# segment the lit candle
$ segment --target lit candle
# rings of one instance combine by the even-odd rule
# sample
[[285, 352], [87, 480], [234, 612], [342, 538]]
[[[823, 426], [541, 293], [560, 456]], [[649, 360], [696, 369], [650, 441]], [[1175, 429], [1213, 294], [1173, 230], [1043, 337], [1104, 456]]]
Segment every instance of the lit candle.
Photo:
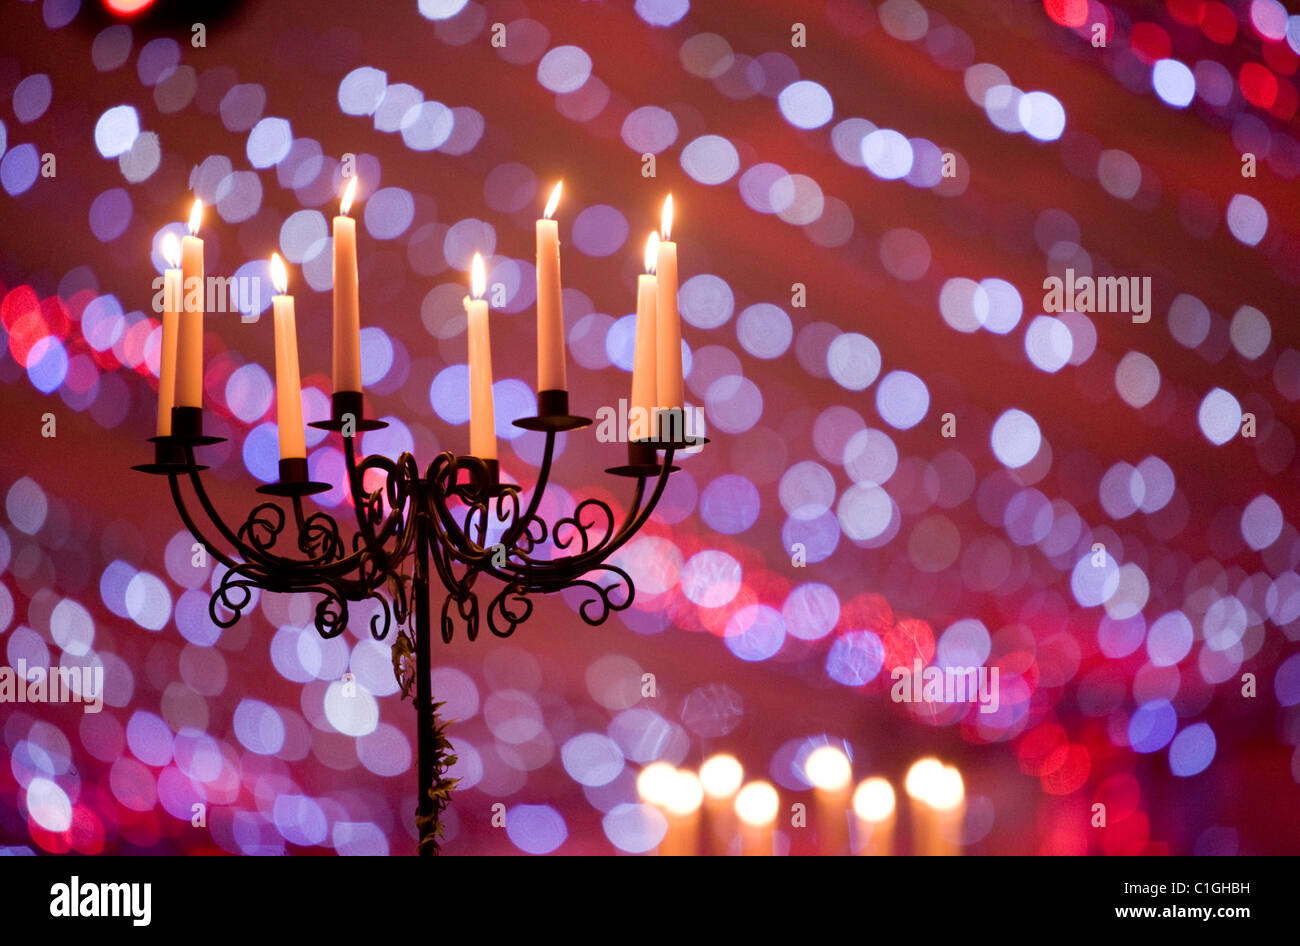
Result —
[[656, 270], [658, 287], [656, 328], [657, 342], [656, 375], [657, 404], [662, 409], [683, 408], [683, 387], [680, 318], [677, 305], [678, 279], [677, 244], [669, 240], [673, 214], [672, 198], [670, 194], [664, 204], [661, 223], [661, 240], [658, 245]]
[[659, 845], [660, 855], [671, 853], [670, 848], [674, 840], [671, 834], [671, 824], [668, 817], [668, 805], [675, 789], [678, 772], [673, 765], [663, 761], [657, 761], [649, 764], [637, 775], [636, 786], [638, 794], [644, 803], [654, 806], [664, 818], [666, 826], [664, 838]]
[[544, 217], [536, 221], [537, 346], [538, 372], [538, 391], [567, 391], [561, 290], [558, 224], [552, 217], [558, 204], [562, 188], [562, 181], [556, 184], [545, 207]]
[[633, 370], [631, 404], [629, 412], [629, 439], [633, 440], [649, 438], [653, 429], [654, 412], [656, 407], [656, 362], [657, 280], [654, 274], [657, 263], [659, 238], [657, 233], [651, 232], [645, 247], [645, 263], [646, 273], [638, 276], [634, 366]]
[[204, 307], [204, 255], [203, 242], [197, 235], [201, 220], [203, 206], [201, 200], [195, 200], [189, 220], [189, 233], [181, 242], [181, 265], [184, 303], [179, 317], [178, 349], [174, 400], [176, 406], [200, 408], [202, 403]]
[[945, 766], [936, 759], [926, 758], [915, 763], [906, 775], [905, 788], [910, 797], [915, 839], [914, 846], [916, 853], [927, 855], [954, 855], [960, 853], [960, 841], [965, 812], [965, 798], [964, 783], [959, 771], [954, 766]]
[[919, 760], [910, 767], [905, 779], [904, 786], [909, 799], [909, 812], [911, 817], [912, 853], [920, 855], [932, 855], [936, 853], [938, 844], [937, 825], [933, 810], [929, 802], [936, 781], [940, 778], [943, 767], [939, 760], [929, 757]]
[[347, 185], [340, 203], [340, 214], [333, 219], [333, 379], [335, 392], [360, 392], [362, 388], [360, 362], [358, 268], [357, 263], [356, 221], [348, 215], [357, 188], [358, 178], [353, 177]]
[[817, 809], [817, 831], [820, 851], [822, 855], [837, 856], [846, 853], [848, 845], [847, 809], [849, 804], [849, 788], [852, 776], [850, 763], [844, 752], [837, 747], [828, 745], [819, 747], [810, 753], [804, 764], [804, 771], [815, 790]]
[[471, 287], [474, 298], [465, 297], [463, 302], [468, 318], [468, 338], [471, 399], [470, 438], [471, 455], [484, 460], [497, 460], [497, 449], [492, 392], [493, 377], [492, 372], [487, 300], [482, 298], [486, 288], [486, 277], [484, 263], [480, 254], [476, 253], [473, 258], [471, 273]]
[[156, 432], [159, 437], [171, 435], [171, 412], [175, 399], [179, 311], [183, 306], [183, 282], [182, 271], [179, 267], [181, 254], [180, 243], [174, 234], [169, 232], [164, 238], [161, 245], [162, 254], [167, 263], [164, 275], [164, 304], [160, 364], [160, 375], [157, 422]]
[[888, 781], [880, 777], [872, 777], [862, 782], [854, 793], [852, 802], [860, 838], [858, 853], [885, 856], [892, 855], [896, 802], [894, 790]]
[[712, 850], [715, 855], [727, 855], [730, 842], [736, 831], [736, 818], [733, 806], [733, 800], [743, 781], [743, 767], [733, 756], [725, 754], [711, 756], [701, 767], [699, 777], [703, 789], [709, 833], [712, 843]]
[[287, 294], [287, 272], [284, 262], [278, 254], [273, 254], [271, 263], [272, 279], [278, 294], [272, 298], [274, 322], [277, 405], [277, 418], [279, 433], [280, 460], [305, 459], [305, 432], [303, 423], [301, 389], [293, 297]]
[[703, 789], [699, 778], [691, 771], [677, 770], [668, 788], [665, 805], [669, 829], [660, 850], [661, 855], [676, 856], [696, 856], [699, 852], [699, 833], [700, 809], [703, 797]]
[[945, 856], [955, 856], [961, 854], [961, 840], [965, 814], [965, 797], [964, 782], [958, 769], [953, 766], [944, 766], [936, 780], [928, 800], [934, 812], [937, 838], [936, 853]]
[[774, 824], [779, 805], [779, 798], [774, 788], [764, 780], [746, 784], [736, 795], [734, 809], [742, 825], [742, 854], [748, 856], [769, 856], [774, 854]]

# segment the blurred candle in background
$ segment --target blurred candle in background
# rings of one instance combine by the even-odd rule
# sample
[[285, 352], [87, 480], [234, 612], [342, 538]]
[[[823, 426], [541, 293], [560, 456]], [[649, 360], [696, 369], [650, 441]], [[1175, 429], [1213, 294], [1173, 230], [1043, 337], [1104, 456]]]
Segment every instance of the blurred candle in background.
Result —
[[914, 853], [930, 856], [951, 855], [960, 854], [960, 841], [965, 812], [965, 796], [964, 783], [959, 771], [954, 766], [945, 766], [935, 758], [924, 758], [913, 764], [906, 777], [905, 788], [910, 799], [910, 810], [912, 818]]
[[277, 413], [280, 453], [280, 460], [305, 459], [305, 430], [303, 422], [301, 388], [293, 297], [287, 294], [287, 268], [278, 253], [273, 255], [271, 263], [272, 281], [278, 291], [272, 300], [274, 322]]
[[203, 207], [201, 200], [195, 200], [189, 220], [189, 233], [181, 242], [181, 261], [183, 292], [183, 304], [179, 317], [177, 369], [175, 389], [175, 405], [183, 407], [202, 407], [204, 308], [204, 242], [197, 236], [201, 222]]
[[867, 855], [892, 856], [896, 803], [895, 791], [887, 780], [879, 776], [863, 780], [854, 793], [852, 801], [859, 836], [857, 853]]
[[158, 410], [156, 432], [157, 436], [168, 436], [171, 432], [171, 412], [175, 399], [179, 312], [183, 305], [183, 276], [180, 268], [181, 254], [180, 244], [176, 236], [170, 232], [162, 239], [161, 252], [168, 265], [164, 273], [164, 305], [160, 360]]
[[813, 750], [804, 762], [804, 773], [815, 789], [817, 818], [816, 827], [819, 843], [819, 850], [822, 855], [839, 855], [848, 853], [848, 827], [847, 814], [850, 800], [851, 766], [846, 754], [838, 747], [826, 745]]
[[678, 284], [677, 243], [669, 241], [673, 216], [673, 203], [670, 195], [666, 198], [662, 213], [660, 241], [657, 248], [656, 270], [657, 286], [656, 324], [657, 344], [656, 363], [657, 391], [656, 400], [661, 409], [683, 408], [683, 389], [680, 317], [677, 304]]
[[558, 204], [562, 190], [562, 180], [555, 185], [546, 205], [543, 218], [536, 221], [537, 350], [538, 370], [538, 391], [567, 391], [558, 228], [557, 221], [552, 218]]
[[[657, 279], [654, 274], [657, 262], [659, 238], [657, 233], [651, 232], [645, 247], [645, 274], [639, 274], [635, 331], [635, 347], [628, 437], [633, 440], [648, 438], [652, 436], [656, 405], [656, 365]], [[641, 430], [637, 420], [644, 417], [645, 428]]]
[[965, 793], [964, 782], [958, 769], [953, 766], [944, 766], [930, 791], [929, 803], [934, 811], [937, 838], [936, 853], [943, 856], [961, 855], [961, 842], [965, 813]]
[[733, 756], [726, 754], [716, 754], [705, 761], [700, 770], [699, 776], [704, 795], [707, 830], [711, 843], [712, 854], [726, 856], [737, 827], [733, 800], [743, 781], [743, 767]]
[[485, 267], [481, 254], [475, 253], [471, 269], [471, 287], [473, 298], [465, 297], [463, 302], [468, 318], [469, 365], [471, 394], [470, 455], [486, 460], [497, 460], [497, 447], [492, 390], [493, 381], [487, 301], [482, 298], [486, 287]]
[[703, 790], [699, 778], [690, 770], [676, 770], [667, 790], [665, 805], [668, 827], [665, 840], [660, 849], [661, 855], [676, 856], [693, 856], [699, 854], [700, 822], [700, 810], [703, 798]]
[[356, 221], [348, 215], [358, 187], [358, 178], [354, 177], [348, 182], [340, 203], [340, 213], [333, 219], [333, 379], [334, 391], [361, 392], [362, 380], [360, 363], [359, 286], [357, 255]]
[[[644, 803], [654, 806], [664, 818], [665, 824], [670, 826], [668, 814], [668, 804], [674, 790], [677, 773], [676, 768], [667, 762], [657, 761], [646, 766], [638, 775], [636, 784], [638, 795]], [[670, 841], [667, 827], [665, 834], [659, 845], [659, 854], [667, 854], [666, 846]]]
[[741, 823], [742, 856], [774, 856], [774, 826], [779, 806], [779, 796], [771, 784], [764, 781], [747, 783], [737, 794], [734, 803], [734, 810]]

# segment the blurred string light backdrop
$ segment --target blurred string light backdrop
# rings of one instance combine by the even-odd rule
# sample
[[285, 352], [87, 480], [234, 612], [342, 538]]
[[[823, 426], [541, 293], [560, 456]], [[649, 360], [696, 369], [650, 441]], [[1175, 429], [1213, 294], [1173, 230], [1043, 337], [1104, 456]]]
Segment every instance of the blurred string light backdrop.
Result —
[[[277, 250], [295, 267], [307, 421], [327, 416], [332, 215], [345, 152], [357, 156], [365, 387], [387, 430], [364, 435], [365, 452], [467, 448], [465, 272], [479, 250], [506, 299], [492, 313], [503, 470], [528, 483], [541, 443], [509, 422], [535, 411], [534, 392], [532, 225], [548, 182], [563, 176], [564, 301], [574, 409], [586, 414], [628, 395], [640, 248], [667, 191], [677, 202], [688, 399], [705, 409], [713, 447], [685, 460], [650, 526], [619, 556], [639, 587], [634, 607], [596, 631], [579, 622], [575, 600], [547, 601], [510, 642], [460, 640], [435, 652], [434, 696], [445, 701], [462, 785], [448, 817], [447, 853], [641, 853], [664, 841], [666, 819], [637, 795], [637, 774], [656, 760], [690, 768], [725, 750], [778, 790], [782, 812], [814, 799], [803, 761], [820, 745], [848, 747], [855, 780], [882, 774], [900, 791], [909, 764], [932, 754], [959, 768], [968, 794], [959, 840], [967, 853], [1294, 853], [1299, 839], [1300, 655], [1295, 426], [1300, 389], [1297, 85], [1300, 21], [1275, 0], [849, 2], [638, 0], [634, 3], [431, 0], [150, 5], [135, 19], [88, 0], [4, 1], [0, 39], [0, 348], [0, 641], [6, 667], [103, 667], [104, 708], [0, 703], [0, 839], [13, 852], [410, 854], [413, 736], [384, 644], [369, 640], [361, 607], [343, 638], [319, 640], [307, 598], [262, 595], [254, 615], [222, 633], [206, 614], [218, 573], [193, 564], [191, 542], [157, 482], [127, 472], [145, 457], [156, 400], [160, 322], [150, 303], [164, 234], [179, 231], [194, 194], [213, 208], [204, 227], [209, 274], [269, 277], [265, 260]], [[221, 508], [245, 509], [252, 487], [277, 476], [271, 320], [209, 315], [204, 390], [212, 433], [230, 438], [204, 455]], [[1122, 313], [1044, 311], [1043, 280], [1067, 273], [1150, 277], [1150, 322]], [[999, 708], [891, 701], [892, 668], [997, 666]], [[562, 458], [565, 504], [595, 494], [622, 447], [574, 439]], [[308, 428], [312, 479], [342, 482], [341, 452]], [[777, 850], [813, 853], [819, 832], [777, 815]], [[325, 508], [349, 502], [338, 489], [314, 498]], [[350, 671], [360, 698], [340, 694]]]

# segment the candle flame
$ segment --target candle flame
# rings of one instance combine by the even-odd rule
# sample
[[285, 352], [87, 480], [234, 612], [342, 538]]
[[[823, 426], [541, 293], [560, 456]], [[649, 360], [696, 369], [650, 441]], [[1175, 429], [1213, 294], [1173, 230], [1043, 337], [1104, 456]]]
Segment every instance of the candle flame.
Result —
[[896, 807], [896, 798], [893, 788], [886, 779], [876, 776], [863, 781], [854, 793], [852, 803], [855, 812], [860, 818], [874, 824], [878, 824], [893, 815]]
[[959, 770], [952, 766], [944, 766], [938, 776], [927, 800], [932, 807], [944, 811], [951, 811], [957, 809], [964, 800], [965, 794], [964, 783]]
[[471, 289], [474, 299], [480, 299], [483, 295], [486, 288], [486, 278], [485, 265], [481, 254], [475, 253], [472, 263], [471, 270]]
[[804, 764], [804, 774], [815, 788], [825, 791], [837, 791], [846, 788], [851, 780], [851, 765], [845, 753], [836, 746], [827, 745], [819, 747], [810, 753]]
[[545, 208], [544, 215], [544, 219], [551, 219], [557, 207], [561, 195], [563, 182], [559, 180], [552, 191]]
[[283, 260], [278, 253], [273, 253], [271, 260], [271, 274], [273, 284], [279, 294], [287, 294], [287, 270]]
[[942, 782], [945, 778], [943, 774], [944, 766], [938, 759], [931, 757], [926, 757], [914, 763], [907, 772], [904, 785], [907, 793], [913, 799], [928, 802], [937, 783]]
[[358, 185], [359, 178], [354, 176], [350, 180], [346, 187], [340, 202], [340, 213], [345, 216], [348, 215], [355, 196]]
[[191, 235], [198, 235], [200, 224], [202, 219], [203, 205], [201, 199], [196, 199], [189, 218], [188, 227]]
[[779, 796], [773, 787], [765, 781], [757, 781], [746, 784], [736, 795], [733, 806], [738, 818], [747, 825], [754, 827], [770, 827], [774, 821], [779, 807]]
[[657, 232], [652, 231], [647, 240], [645, 248], [645, 255], [644, 259], [646, 272], [653, 275], [656, 272], [658, 248], [660, 240]]
[[661, 239], [667, 242], [670, 238], [671, 228], [673, 217], [673, 203], [671, 194], [669, 194], [666, 199], [663, 207], [661, 219]]
[[179, 240], [173, 232], [168, 232], [164, 237], [161, 243], [161, 252], [169, 267], [174, 269], [179, 268], [181, 260], [181, 256]]
[[726, 754], [717, 754], [705, 761], [700, 770], [699, 776], [704, 792], [712, 798], [729, 798], [737, 792], [743, 781], [743, 769], [736, 757]]

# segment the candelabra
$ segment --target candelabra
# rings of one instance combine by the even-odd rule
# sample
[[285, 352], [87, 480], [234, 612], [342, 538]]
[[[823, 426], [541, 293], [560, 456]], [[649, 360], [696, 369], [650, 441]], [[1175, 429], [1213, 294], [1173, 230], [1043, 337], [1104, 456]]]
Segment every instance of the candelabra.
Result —
[[[413, 691], [417, 720], [418, 829], [420, 854], [437, 854], [439, 817], [450, 789], [443, 777], [445, 745], [430, 684], [432, 615], [430, 565], [444, 591], [440, 623], [442, 641], [450, 642], [459, 623], [471, 641], [477, 638], [483, 619], [494, 636], [507, 638], [534, 610], [529, 596], [582, 587], [590, 594], [579, 607], [580, 618], [592, 627], [631, 605], [636, 590], [629, 574], [609, 558], [644, 526], [665, 489], [677, 449], [708, 442], [704, 437], [686, 438], [679, 411], [659, 411], [655, 432], [674, 431], [666, 438], [629, 441], [627, 463], [606, 472], [634, 480], [633, 497], [620, 523], [609, 505], [594, 497], [577, 502], [571, 514], [548, 524], [538, 513], [550, 477], [558, 433], [588, 426], [591, 420], [569, 414], [567, 391], [540, 391], [538, 416], [516, 420], [515, 426], [546, 435], [536, 482], [526, 502], [520, 485], [501, 482], [497, 461], [442, 452], [423, 469], [409, 451], [394, 460], [380, 454], [358, 458], [357, 435], [387, 426], [383, 421], [365, 417], [360, 392], [335, 392], [330, 419], [311, 425], [342, 437], [348, 493], [356, 513], [356, 532], [346, 541], [332, 515], [304, 510], [304, 499], [334, 487], [310, 480], [306, 459], [280, 460], [278, 481], [261, 486], [257, 492], [276, 498], [255, 505], [236, 529], [218, 511], [204, 485], [195, 450], [224, 439], [203, 434], [201, 408], [172, 407], [170, 436], [154, 437], [155, 461], [134, 469], [167, 478], [172, 498], [186, 528], [225, 569], [210, 599], [210, 616], [219, 627], [231, 627], [252, 603], [253, 591], [316, 593], [315, 628], [323, 638], [337, 637], [347, 628], [350, 602], [377, 601], [368, 631], [378, 641], [399, 625], [393, 648], [394, 671], [405, 698]], [[481, 575], [501, 583], [482, 611], [475, 587]], [[367, 489], [366, 475], [375, 470], [382, 483]], [[284, 500], [291, 506], [293, 540], [288, 533]]]

